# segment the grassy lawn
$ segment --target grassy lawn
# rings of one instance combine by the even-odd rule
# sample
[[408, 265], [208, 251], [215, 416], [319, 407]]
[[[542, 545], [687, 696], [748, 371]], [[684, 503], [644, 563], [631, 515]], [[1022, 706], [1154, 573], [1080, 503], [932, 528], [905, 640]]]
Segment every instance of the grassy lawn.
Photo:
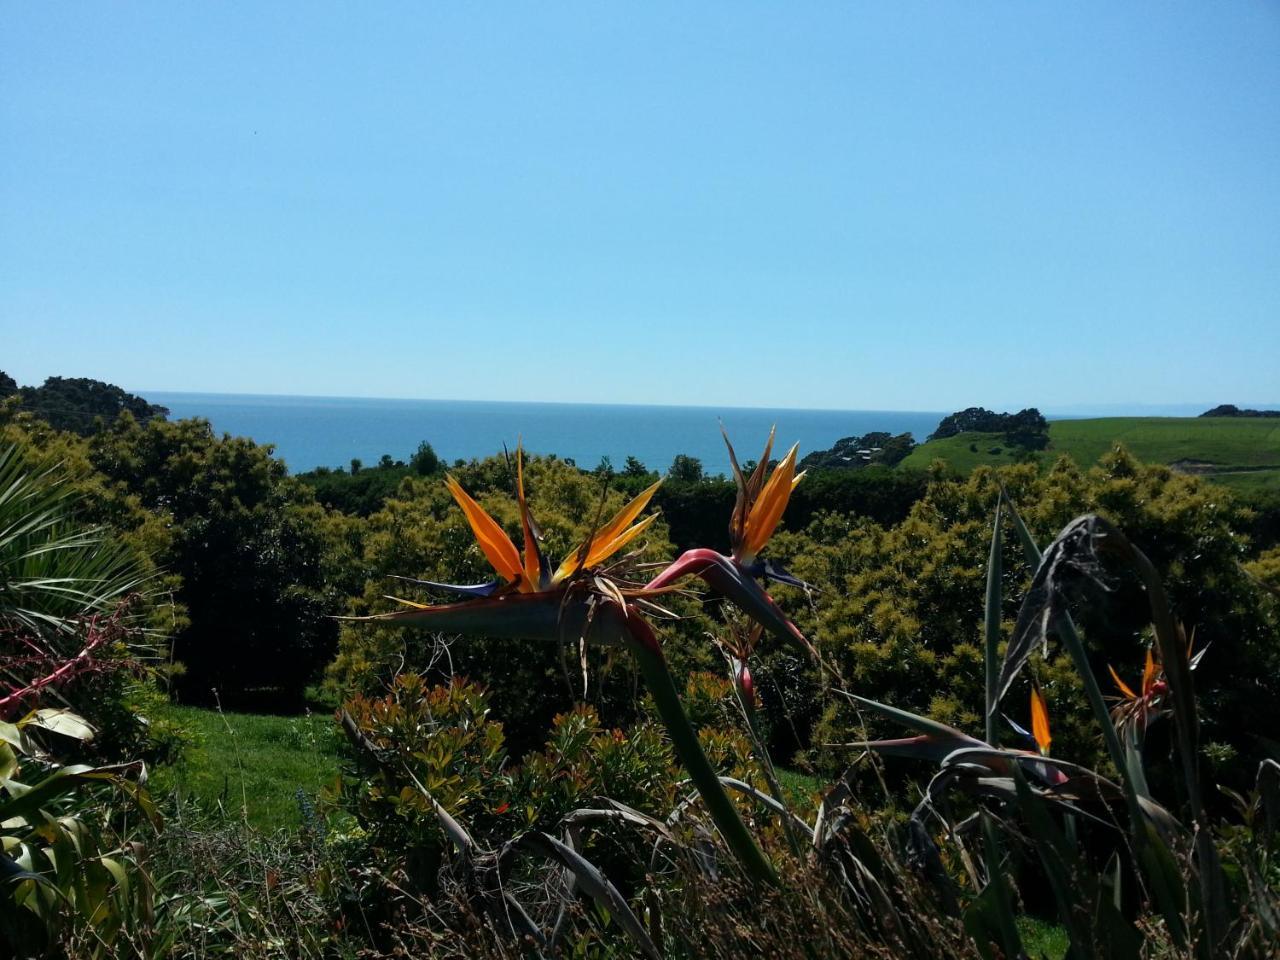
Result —
[[1259, 491], [1280, 491], [1280, 469], [1232, 472], [1215, 473], [1212, 478], [1214, 482], [1222, 484], [1234, 490], [1244, 493]]
[[[177, 725], [190, 740], [181, 763], [156, 767], [151, 774], [152, 791], [162, 794], [171, 791], [213, 809], [222, 808], [229, 816], [244, 816], [251, 825], [267, 831], [300, 825], [299, 789], [310, 799], [333, 781], [338, 771], [341, 735], [329, 713], [287, 716], [226, 712], [203, 708], [166, 705], [155, 718]], [[813, 776], [779, 767], [778, 778], [791, 806], [808, 819], [816, 808], [816, 799], [828, 786]]]
[[[1236, 471], [1212, 475], [1216, 479], [1242, 490], [1280, 487], [1280, 419], [1246, 418], [1100, 418], [1096, 419], [1055, 421], [1050, 424], [1050, 448], [1036, 455], [1038, 459], [1050, 462], [1064, 452], [1085, 467], [1092, 465], [1116, 443], [1121, 443], [1141, 461], [1166, 464], [1189, 459]], [[967, 473], [980, 464], [1003, 465], [1015, 462], [1018, 450], [1008, 447], [999, 434], [968, 433], [920, 445], [901, 464], [906, 467], [925, 468], [935, 459], [944, 459], [957, 471]]]
[[176, 765], [159, 767], [153, 772], [152, 787], [159, 794], [169, 790], [213, 808], [220, 807], [232, 816], [244, 816], [251, 825], [266, 830], [297, 826], [301, 821], [298, 791], [311, 799], [338, 774], [339, 732], [330, 715], [279, 716], [225, 712], [172, 705], [164, 707], [160, 718], [179, 726], [191, 740], [184, 759]]

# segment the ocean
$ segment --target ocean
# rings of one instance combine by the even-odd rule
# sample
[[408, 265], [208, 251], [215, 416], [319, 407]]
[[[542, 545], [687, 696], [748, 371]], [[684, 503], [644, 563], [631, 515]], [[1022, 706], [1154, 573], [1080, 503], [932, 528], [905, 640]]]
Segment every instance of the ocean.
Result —
[[911, 432], [919, 442], [935, 429], [943, 412], [856, 411], [385, 399], [144, 392], [147, 400], [169, 407], [171, 418], [204, 417], [216, 430], [271, 444], [295, 474], [323, 466], [347, 466], [354, 457], [371, 466], [384, 454], [406, 461], [425, 439], [445, 462], [497, 454], [504, 445], [513, 450], [519, 437], [530, 453], [553, 453], [589, 469], [606, 457], [620, 470], [629, 454], [653, 470], [664, 471], [678, 453], [700, 458], [707, 473], [726, 474], [730, 468], [719, 425], [722, 420], [742, 460], [758, 458], [771, 425], [777, 425], [777, 448], [782, 451], [799, 441], [801, 454], [830, 447], [839, 439], [874, 431]]

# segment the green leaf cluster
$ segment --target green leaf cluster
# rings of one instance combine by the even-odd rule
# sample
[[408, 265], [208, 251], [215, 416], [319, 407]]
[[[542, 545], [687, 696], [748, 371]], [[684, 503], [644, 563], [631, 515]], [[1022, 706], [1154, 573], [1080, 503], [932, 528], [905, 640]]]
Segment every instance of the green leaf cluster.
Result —
[[[788, 598], [788, 610], [810, 635], [846, 687], [968, 730], [982, 730], [985, 563], [990, 544], [990, 519], [1002, 482], [1036, 538], [1045, 543], [1074, 516], [1093, 511], [1113, 521], [1150, 557], [1168, 589], [1176, 617], [1196, 632], [1196, 648], [1211, 647], [1195, 675], [1205, 721], [1205, 741], [1230, 745], [1243, 756], [1256, 756], [1258, 735], [1275, 739], [1280, 723], [1270, 706], [1280, 694], [1280, 656], [1276, 604], [1241, 565], [1250, 556], [1247, 509], [1221, 488], [1158, 466], [1142, 465], [1118, 448], [1086, 472], [1064, 457], [1046, 471], [1024, 464], [996, 471], [983, 467], [964, 480], [947, 479], [941, 471], [903, 521], [892, 526], [838, 513], [822, 514], [801, 532], [780, 534], [771, 546], [775, 558], [818, 589], [813, 605]], [[1120, 575], [1103, 590], [1090, 591], [1078, 621], [1099, 674], [1110, 664], [1133, 682], [1141, 668], [1143, 646], [1148, 642], [1140, 583]], [[1064, 756], [1092, 766], [1102, 761], [1101, 745], [1092, 732], [1076, 674], [1061, 655], [1035, 666]], [[861, 740], [864, 720], [846, 703], [833, 699], [814, 727], [815, 744]], [[1006, 640], [1030, 578], [1025, 565], [1011, 563], [1002, 573], [1002, 633]], [[815, 751], [830, 772], [840, 768], [846, 757], [839, 750]], [[1011, 703], [1010, 716], [1025, 727], [1028, 719], [1024, 701]], [[1006, 529], [1005, 555], [1020, 555], [1021, 549]], [[1252, 772], [1243, 762], [1234, 772], [1242, 785]]]

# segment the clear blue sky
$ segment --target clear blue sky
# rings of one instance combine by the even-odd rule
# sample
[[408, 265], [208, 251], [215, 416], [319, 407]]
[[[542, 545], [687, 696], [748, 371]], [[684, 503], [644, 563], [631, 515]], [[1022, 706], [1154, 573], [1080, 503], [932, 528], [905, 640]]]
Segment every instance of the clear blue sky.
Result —
[[27, 384], [51, 374], [97, 376], [133, 389], [902, 409], [1280, 400], [1280, 4], [1250, 0], [1223, 3], [643, 4], [10, 3], [0, 17], [0, 367]]

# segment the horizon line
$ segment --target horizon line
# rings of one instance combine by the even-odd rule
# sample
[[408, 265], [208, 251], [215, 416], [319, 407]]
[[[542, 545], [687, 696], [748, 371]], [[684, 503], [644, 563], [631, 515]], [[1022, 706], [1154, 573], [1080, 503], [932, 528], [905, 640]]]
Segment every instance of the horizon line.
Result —
[[[778, 406], [731, 404], [596, 401], [586, 400], [542, 400], [476, 399], [449, 397], [405, 397], [364, 395], [210, 391], [204, 390], [136, 389], [132, 392], [145, 398], [148, 394], [190, 397], [229, 397], [289, 400], [320, 400], [375, 401], [402, 403], [512, 404], [538, 406], [579, 406], [686, 409], [777, 411], [843, 413], [948, 414], [969, 408], [961, 407], [949, 411], [939, 408], [932, 409]], [[1039, 409], [1047, 417], [1073, 414], [1080, 409], [1103, 410], [1138, 410], [1165, 407], [1202, 407], [1206, 411], [1221, 404], [1204, 401], [1174, 401], [1155, 403], [1147, 401], [1092, 403], [1078, 401], [1059, 405], [1057, 411], [1048, 405], [1044, 407], [997, 404], [994, 409]], [[1280, 403], [1248, 401], [1234, 404], [1240, 409], [1280, 409]]]

